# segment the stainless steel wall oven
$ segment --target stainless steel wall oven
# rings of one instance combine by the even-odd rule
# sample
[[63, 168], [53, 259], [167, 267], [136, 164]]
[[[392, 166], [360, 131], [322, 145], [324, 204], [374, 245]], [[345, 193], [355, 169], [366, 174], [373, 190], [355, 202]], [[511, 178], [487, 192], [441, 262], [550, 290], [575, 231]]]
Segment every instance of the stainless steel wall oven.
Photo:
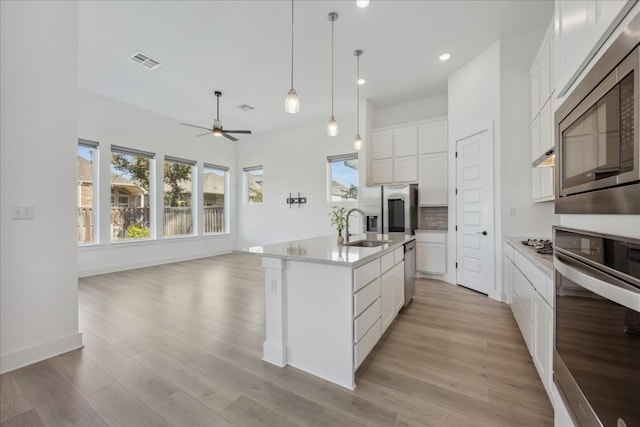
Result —
[[555, 305], [555, 340], [553, 362], [554, 380], [575, 422], [580, 426], [604, 426], [623, 427], [640, 426], [640, 240], [613, 236], [559, 227], [554, 227]]
[[591, 214], [640, 214], [640, 111], [639, 107], [640, 83], [640, 16], [636, 16], [622, 33], [612, 44], [558, 109], [555, 116], [557, 149], [556, 154], [556, 213]]

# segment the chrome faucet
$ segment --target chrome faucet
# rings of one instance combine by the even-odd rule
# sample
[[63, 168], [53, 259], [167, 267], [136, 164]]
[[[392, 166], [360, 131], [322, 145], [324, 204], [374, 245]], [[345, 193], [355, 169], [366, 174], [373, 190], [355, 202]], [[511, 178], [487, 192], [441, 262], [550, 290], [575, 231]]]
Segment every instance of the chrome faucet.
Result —
[[362, 217], [363, 230], [363, 234], [366, 233], [366, 218], [365, 214], [361, 209], [357, 208], [352, 208], [347, 212], [346, 219], [346, 243], [349, 243], [350, 234], [349, 231], [349, 218], [350, 216], [354, 211], [360, 213]]

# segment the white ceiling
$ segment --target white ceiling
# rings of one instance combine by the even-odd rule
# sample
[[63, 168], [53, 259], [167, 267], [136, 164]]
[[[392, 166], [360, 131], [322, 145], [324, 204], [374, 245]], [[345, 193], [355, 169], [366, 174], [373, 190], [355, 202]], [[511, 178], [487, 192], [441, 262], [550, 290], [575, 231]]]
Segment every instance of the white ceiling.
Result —
[[[230, 1], [80, 1], [80, 34], [79, 85], [83, 89], [185, 122], [211, 127], [215, 111], [214, 89], [223, 92], [220, 117], [227, 129], [251, 129], [255, 134], [317, 122], [326, 123], [330, 114], [330, 48], [331, 26], [326, 14], [334, 10], [340, 15], [335, 25], [335, 115], [339, 122], [342, 115], [355, 112], [355, 89], [356, 61], [353, 51], [362, 48], [361, 73], [368, 81], [361, 89], [361, 98], [369, 100], [374, 107], [383, 107], [445, 93], [448, 76], [501, 37], [545, 26], [549, 23], [553, 10], [553, 0], [533, 1], [419, 1], [375, 0], [365, 9], [356, 8], [355, 0], [329, 1], [295, 0], [295, 56], [294, 85], [301, 99], [301, 113], [292, 116], [284, 112], [284, 102], [290, 83], [290, 1], [273, 0]], [[162, 65], [153, 71], [144, 68], [128, 59], [137, 50], [160, 61]], [[446, 64], [438, 61], [438, 55], [446, 50], [453, 56]], [[254, 111], [244, 112], [236, 108], [245, 103], [255, 107]]]

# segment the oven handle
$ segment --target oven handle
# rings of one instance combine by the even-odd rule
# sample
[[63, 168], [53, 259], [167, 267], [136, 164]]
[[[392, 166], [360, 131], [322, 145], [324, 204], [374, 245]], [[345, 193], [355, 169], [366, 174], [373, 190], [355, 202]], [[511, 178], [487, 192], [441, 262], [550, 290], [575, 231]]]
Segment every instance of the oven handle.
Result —
[[560, 253], [556, 253], [554, 257], [554, 267], [557, 272], [583, 287], [594, 293], [633, 310], [640, 312], [640, 289], [626, 283], [618, 279]]

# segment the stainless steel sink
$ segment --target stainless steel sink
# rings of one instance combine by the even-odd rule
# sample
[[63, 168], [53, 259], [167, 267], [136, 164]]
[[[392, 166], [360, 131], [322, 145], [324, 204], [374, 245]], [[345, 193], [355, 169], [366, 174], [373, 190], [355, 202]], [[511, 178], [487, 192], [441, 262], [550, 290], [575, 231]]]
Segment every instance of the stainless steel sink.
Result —
[[375, 247], [390, 243], [392, 242], [389, 240], [369, 240], [365, 239], [347, 243], [344, 244], [344, 246], [367, 247]]

